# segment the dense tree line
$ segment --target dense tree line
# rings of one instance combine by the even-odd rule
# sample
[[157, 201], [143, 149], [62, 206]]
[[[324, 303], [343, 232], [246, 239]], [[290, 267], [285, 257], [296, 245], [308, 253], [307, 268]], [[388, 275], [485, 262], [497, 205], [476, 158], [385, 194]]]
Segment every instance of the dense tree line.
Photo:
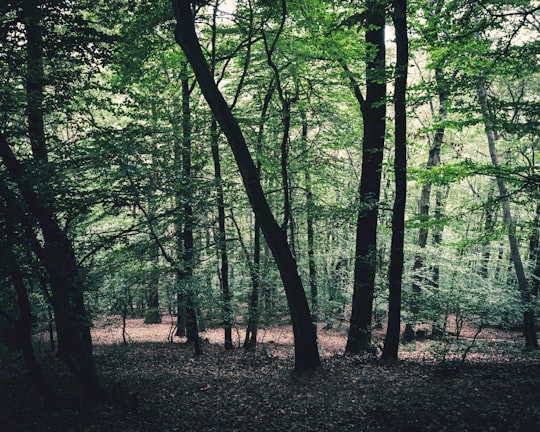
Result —
[[536, 1], [399, 1], [332, 2], [313, 0], [70, 2], [63, 0], [9, 1], [0, 7], [1, 108], [0, 131], [0, 327], [6, 335], [13, 331], [35, 384], [43, 395], [52, 395], [32, 348], [32, 332], [48, 331], [51, 343], [89, 394], [101, 393], [92, 357], [91, 321], [101, 315], [144, 316], [149, 325], [168, 313], [177, 319], [173, 336], [187, 337], [198, 355], [202, 350], [199, 334], [206, 324], [224, 326], [224, 348], [233, 349], [232, 329], [246, 322], [244, 349], [256, 348], [258, 325], [289, 316], [295, 338], [295, 369], [318, 368], [317, 325], [348, 326], [347, 353], [377, 352], [371, 331], [383, 323], [386, 329], [382, 359], [397, 359], [400, 340], [412, 340], [417, 324], [430, 324], [434, 338], [447, 332], [448, 318], [473, 321], [478, 327], [523, 325], [526, 345], [537, 350], [535, 315], [540, 273], [537, 151], [539, 126], [538, 5]]

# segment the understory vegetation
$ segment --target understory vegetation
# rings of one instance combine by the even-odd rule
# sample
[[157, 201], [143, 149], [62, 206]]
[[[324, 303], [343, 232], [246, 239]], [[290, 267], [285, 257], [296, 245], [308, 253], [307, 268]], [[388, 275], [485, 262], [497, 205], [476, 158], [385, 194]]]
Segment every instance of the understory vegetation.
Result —
[[11, 430], [180, 430], [301, 430], [498, 430], [539, 430], [538, 298], [540, 287], [540, 175], [537, 154], [540, 144], [540, 7], [538, 0], [369, 0], [347, 1], [307, 0], [12, 0], [0, 2], [0, 408], [0, 428]]

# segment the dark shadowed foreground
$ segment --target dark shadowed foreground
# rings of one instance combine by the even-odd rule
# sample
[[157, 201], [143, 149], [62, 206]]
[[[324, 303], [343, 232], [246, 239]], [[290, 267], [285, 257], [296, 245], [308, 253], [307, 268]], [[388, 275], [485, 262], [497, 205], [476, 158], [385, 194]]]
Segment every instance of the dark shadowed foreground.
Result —
[[210, 340], [202, 344], [206, 355], [194, 359], [191, 348], [184, 343], [167, 343], [167, 324], [141, 327], [139, 321], [133, 319], [127, 332], [132, 341], [125, 345], [116, 343], [118, 327], [94, 328], [95, 354], [101, 378], [109, 395], [102, 401], [87, 401], [73, 394], [73, 383], [57, 359], [47, 356], [43, 360], [48, 377], [63, 393], [64, 408], [47, 408], [28, 386], [28, 380], [17, 354], [2, 348], [0, 379], [0, 424], [5, 431], [258, 431], [540, 431], [540, 359], [537, 355], [524, 353], [514, 345], [515, 334], [506, 333], [506, 343], [494, 338], [500, 333], [478, 341], [478, 348], [472, 348], [466, 364], [446, 358], [441, 345], [429, 347], [428, 341], [404, 349], [402, 362], [385, 364], [373, 359], [343, 356], [340, 352], [345, 342], [344, 334], [321, 330], [319, 336], [324, 365], [320, 370], [302, 375], [293, 374], [288, 328], [273, 329], [261, 333], [262, 343], [256, 353], [246, 353], [240, 349], [228, 353], [213, 341], [222, 334], [213, 330], [204, 335]]

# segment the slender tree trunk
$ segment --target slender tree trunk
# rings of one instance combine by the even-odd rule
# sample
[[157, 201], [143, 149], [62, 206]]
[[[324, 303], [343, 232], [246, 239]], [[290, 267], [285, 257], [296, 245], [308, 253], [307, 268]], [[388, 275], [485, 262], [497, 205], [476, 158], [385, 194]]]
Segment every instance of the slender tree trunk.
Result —
[[[514, 267], [520, 293], [525, 309], [523, 318], [524, 322], [524, 331], [526, 346], [533, 349], [538, 349], [538, 343], [536, 331], [534, 310], [531, 295], [531, 289], [529, 287], [519, 249], [519, 245], [516, 233], [516, 226], [512, 217], [509, 199], [509, 193], [503, 178], [498, 176], [496, 177], [501, 202], [503, 215], [503, 220], [507, 230], [511, 256]], [[486, 89], [482, 83], [478, 89], [478, 93], [492, 164], [496, 167], [500, 167], [496, 145], [497, 141], [495, 131], [489, 116], [489, 110]]]
[[[161, 313], [159, 305], [159, 291], [158, 287], [159, 283], [158, 265], [159, 253], [159, 248], [155, 243], [151, 249], [151, 254], [152, 266], [150, 282], [147, 292], [147, 308], [144, 323], [147, 324], [154, 324], [161, 323]], [[153, 208], [150, 213], [154, 213]]]
[[247, 350], [255, 350], [257, 341], [258, 328], [260, 317], [259, 299], [260, 287], [260, 266], [261, 244], [261, 234], [259, 226], [255, 219], [254, 230], [253, 257], [253, 267], [251, 271], [252, 288], [249, 300], [249, 316], [243, 348]]
[[183, 135], [182, 148], [182, 186], [184, 197], [183, 211], [184, 219], [184, 224], [182, 233], [183, 251], [181, 262], [182, 268], [181, 275], [185, 296], [186, 328], [186, 335], [188, 343], [193, 343], [194, 347], [195, 355], [203, 354], [199, 334], [199, 327], [194, 287], [193, 288], [194, 248], [194, 238], [193, 234], [194, 224], [194, 217], [192, 203], [191, 181], [192, 175], [191, 150], [192, 144], [191, 130], [192, 132], [190, 99], [191, 95], [188, 77], [188, 66], [185, 62], [182, 66], [181, 76], [182, 84], [182, 131]]
[[[306, 208], [307, 230], [308, 268], [309, 266], [309, 279], [311, 299], [311, 308], [313, 320], [315, 328], [319, 318], [318, 290], [317, 283], [317, 271], [315, 262], [314, 241], [314, 217], [313, 219], [314, 208], [313, 195], [311, 187], [311, 180], [309, 168], [305, 168], [306, 194]], [[307, 118], [305, 113], [302, 109], [301, 113], [302, 119], [302, 139], [305, 145], [307, 144], [308, 130]]]
[[482, 242], [482, 255], [481, 274], [484, 279], [488, 279], [489, 274], [490, 248], [489, 234], [493, 229], [493, 196], [494, 190], [491, 184], [488, 194], [488, 201], [485, 207], [484, 212], [485, 221], [484, 224], [484, 234], [485, 238]]
[[532, 296], [531, 303], [535, 306], [540, 289], [540, 201], [537, 201], [536, 211], [533, 228], [530, 238], [529, 247], [529, 258], [532, 266], [531, 285], [532, 289], [531, 290]]
[[222, 297], [222, 307], [224, 334], [224, 346], [227, 351], [234, 348], [232, 340], [232, 318], [231, 295], [229, 280], [227, 242], [225, 220], [225, 210], [224, 195], [221, 172], [221, 165], [220, 161], [217, 123], [215, 119], [212, 119], [211, 126], [211, 138], [212, 152], [214, 167], [214, 176], [216, 183], [216, 195], [218, 214], [218, 224], [217, 245], [221, 263], [220, 274], [220, 278]]
[[[443, 231], [442, 220], [445, 203], [449, 190], [449, 188], [447, 188], [443, 199], [443, 193], [439, 188], [436, 192], [435, 197], [435, 213], [434, 211], [435, 226], [433, 230], [432, 242], [434, 246], [439, 247], [442, 243], [442, 237]], [[432, 264], [430, 268], [432, 279], [430, 283], [431, 287], [435, 290], [439, 288], [440, 270], [439, 264], [437, 261]]]
[[[260, 295], [261, 235], [260, 227], [255, 216], [253, 239], [253, 268], [251, 269], [252, 289], [249, 300], [249, 312], [248, 323], [243, 348], [247, 350], [253, 350], [256, 348], [258, 329], [260, 318], [260, 310], [259, 303]], [[262, 150], [262, 145], [264, 134], [264, 130], [267, 119], [270, 102], [274, 93], [275, 89], [274, 81], [272, 80], [263, 100], [263, 103], [261, 111], [259, 128], [257, 136], [256, 148], [257, 160], [256, 168], [260, 177], [261, 167], [260, 155]]]
[[[429, 213], [431, 198], [432, 183], [429, 181], [423, 184], [418, 205], [418, 211], [417, 216], [421, 224], [419, 231], [417, 244], [420, 250], [415, 255], [413, 267], [413, 276], [412, 289], [413, 295], [411, 307], [411, 311], [414, 316], [413, 321], [417, 320], [417, 316], [420, 312], [420, 295], [424, 281], [425, 255], [424, 249], [426, 248], [429, 231], [428, 225], [429, 219]], [[448, 98], [448, 94], [443, 70], [437, 66], [435, 73], [439, 103], [437, 121], [445, 121], [447, 114], [446, 105]], [[426, 169], [430, 170], [440, 164], [440, 152], [444, 137], [445, 130], [445, 126], [438, 126], [435, 132], [433, 140], [433, 145], [430, 149]]]
[[371, 332], [377, 258], [377, 237], [378, 207], [386, 126], [386, 100], [385, 51], [385, 6], [378, 0], [367, 0], [366, 5], [366, 25], [365, 42], [370, 48], [366, 65], [366, 99], [360, 103], [363, 119], [363, 134], [362, 169], [359, 190], [359, 207], [356, 229], [356, 242], [354, 272], [352, 311], [346, 348], [346, 352], [353, 354], [372, 351], [371, 340]]
[[394, 166], [396, 187], [392, 219], [392, 234], [389, 273], [389, 300], [388, 323], [382, 356], [383, 360], [397, 360], [400, 334], [400, 326], [402, 278], [404, 259], [405, 210], [407, 182], [407, 135], [406, 98], [408, 57], [407, 13], [407, 0], [396, 0], [394, 4], [393, 20], [395, 29], [397, 50], [396, 73], [394, 95], [395, 119], [395, 155]]
[[311, 316], [296, 262], [290, 251], [286, 236], [274, 218], [261, 186], [258, 172], [249, 152], [245, 139], [237, 122], [221, 93], [217, 87], [201, 49], [195, 30], [191, 2], [186, 0], [172, 0], [177, 22], [175, 33], [176, 40], [182, 48], [192, 66], [203, 94], [228, 140], [236, 160], [250, 202], [256, 217], [277, 264], [285, 289], [292, 320], [295, 343], [295, 368], [299, 370], [317, 368], [320, 364], [316, 336], [312, 324]]

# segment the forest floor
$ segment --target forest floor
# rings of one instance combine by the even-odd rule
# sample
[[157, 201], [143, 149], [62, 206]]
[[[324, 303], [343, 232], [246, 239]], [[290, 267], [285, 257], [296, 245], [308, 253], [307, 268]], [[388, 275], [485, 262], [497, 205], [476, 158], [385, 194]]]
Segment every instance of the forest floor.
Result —
[[[540, 431], [540, 354], [523, 351], [520, 333], [484, 328], [471, 348], [474, 329], [464, 329], [461, 344], [446, 346], [441, 342], [426, 340], [401, 346], [400, 361], [387, 364], [373, 357], [344, 355], [346, 331], [318, 329], [322, 365], [319, 370], [299, 375], [293, 372], [293, 354], [291, 330], [287, 325], [260, 330], [257, 352], [226, 351], [221, 347], [222, 330], [209, 330], [202, 334], [204, 355], [195, 359], [192, 348], [178, 339], [173, 343], [166, 341], [171, 327], [169, 322], [145, 326], [140, 319], [129, 319], [127, 325], [127, 344], [122, 344], [121, 325], [117, 320], [98, 322], [93, 330], [96, 365], [108, 395], [100, 400], [88, 400], [76, 395], [73, 381], [58, 359], [46, 353], [45, 342], [36, 341], [40, 359], [49, 380], [64, 394], [62, 408], [49, 409], [31, 388], [19, 354], [0, 346], [0, 430], [8, 432], [23, 431], [87, 432], [214, 431], [340, 431]], [[242, 331], [235, 333], [235, 343], [240, 346]], [[465, 363], [460, 360], [466, 347], [470, 348]]]

